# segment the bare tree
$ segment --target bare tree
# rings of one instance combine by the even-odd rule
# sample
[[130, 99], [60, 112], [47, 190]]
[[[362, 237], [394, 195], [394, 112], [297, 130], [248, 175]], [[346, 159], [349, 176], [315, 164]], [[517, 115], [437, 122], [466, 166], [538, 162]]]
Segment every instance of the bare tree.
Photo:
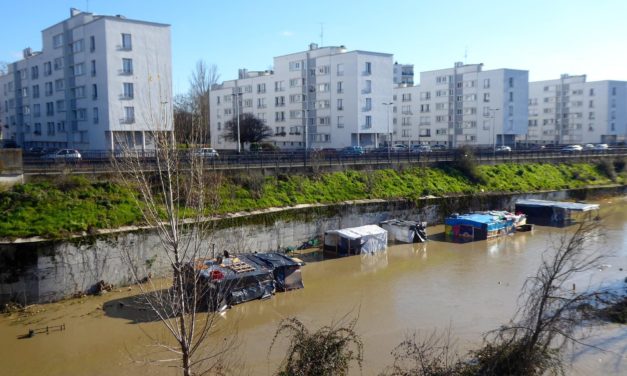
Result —
[[[136, 204], [148, 226], [154, 228], [159, 238], [159, 254], [171, 270], [172, 284], [152, 279], [131, 249], [124, 252], [135, 282], [149, 282], [139, 284], [142, 293], [141, 298], [151, 314], [164, 325], [173, 340], [154, 338], [155, 346], [174, 355], [158, 359], [156, 363], [179, 367], [185, 376], [203, 372], [222, 373], [225, 368], [227, 349], [234, 344], [232, 340], [213, 343], [210, 339], [215, 327], [217, 315], [212, 312], [200, 312], [217, 295], [224, 292], [206, 288], [197, 269], [203, 269], [203, 260], [211, 256], [210, 238], [211, 222], [206, 219], [219, 204], [219, 192], [220, 176], [207, 173], [202, 156], [178, 153], [172, 129], [172, 112], [168, 107], [167, 95], [159, 86], [157, 99], [148, 94], [144, 121], [150, 128], [141, 144], [153, 146], [143, 153], [136, 152], [135, 134], [116, 138], [116, 145], [121, 151], [114, 160], [121, 179], [138, 192]], [[207, 128], [196, 120], [186, 136], [186, 141], [194, 144], [205, 137]]]
[[238, 142], [238, 132], [239, 134], [239, 141], [243, 144], [260, 142], [272, 136], [272, 131], [270, 127], [266, 125], [264, 121], [256, 117], [250, 113], [245, 113], [239, 116], [239, 123], [235, 117], [224, 124], [225, 131], [224, 138], [233, 142]]
[[[209, 129], [210, 113], [210, 98], [209, 98], [211, 86], [217, 83], [220, 77], [216, 65], [208, 65], [204, 60], [198, 60], [195, 67], [189, 80], [190, 87], [189, 94], [190, 99], [193, 103], [194, 113], [196, 117], [196, 122], [201, 126], [205, 126]], [[209, 130], [205, 133], [206, 139], [202, 142], [208, 142], [210, 136]]]
[[542, 263], [535, 276], [528, 278], [521, 294], [521, 307], [511, 323], [489, 334], [492, 338], [485, 347], [474, 353], [478, 365], [477, 374], [488, 375], [540, 375], [548, 372], [556, 374], [563, 373], [563, 351], [567, 344], [585, 344], [576, 334], [583, 320], [581, 307], [591, 301], [596, 296], [594, 292], [575, 293], [567, 284], [576, 274], [588, 271], [596, 267], [602, 258], [591, 245], [599, 242], [602, 237], [599, 232], [599, 225], [594, 221], [585, 221], [578, 225], [573, 233], [563, 235], [543, 257]]
[[178, 143], [183, 143], [187, 140], [193, 139], [194, 125], [196, 121], [197, 123], [199, 119], [195, 119], [194, 108], [194, 104], [189, 94], [179, 94], [174, 96], [173, 101], [173, 117], [175, 137]]

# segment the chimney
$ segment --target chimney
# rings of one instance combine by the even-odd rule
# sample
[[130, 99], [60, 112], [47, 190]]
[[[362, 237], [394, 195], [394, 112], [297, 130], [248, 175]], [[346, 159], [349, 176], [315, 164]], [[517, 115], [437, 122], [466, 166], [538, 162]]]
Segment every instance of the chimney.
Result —
[[71, 18], [72, 17], [79, 15], [82, 12], [78, 9], [76, 8], [71, 8], [70, 11]]
[[309, 46], [309, 50], [314, 50], [318, 48], [318, 44], [314, 43], [310, 43]]
[[33, 55], [32, 50], [30, 47], [26, 47], [28, 48], [23, 49], [23, 58], [25, 59], [32, 56]]

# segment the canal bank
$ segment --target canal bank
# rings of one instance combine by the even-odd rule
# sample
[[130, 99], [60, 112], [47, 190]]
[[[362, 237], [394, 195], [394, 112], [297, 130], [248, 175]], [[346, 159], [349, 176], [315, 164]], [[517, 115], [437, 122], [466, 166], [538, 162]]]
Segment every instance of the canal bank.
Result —
[[[541, 261], [541, 255], [554, 240], [572, 232], [575, 228], [558, 228], [539, 226], [533, 231], [488, 241], [457, 244], [437, 240], [443, 229], [442, 225], [428, 227], [428, 235], [436, 239], [424, 244], [392, 245], [382, 257], [374, 258], [355, 256], [307, 264], [302, 269], [305, 288], [236, 306], [219, 316], [217, 333], [208, 340], [211, 345], [237, 335], [239, 346], [231, 352], [235, 374], [273, 375], [284, 355], [286, 342], [280, 341], [267, 353], [280, 319], [295, 316], [313, 330], [338, 321], [347, 314], [358, 319], [356, 330], [364, 342], [364, 363], [362, 372], [355, 366], [350, 375], [377, 375], [393, 361], [390, 353], [406, 336], [416, 332], [421, 339], [427, 337], [436, 329], [440, 332], [450, 329], [451, 337], [460, 353], [481, 347], [482, 334], [508, 322], [516, 310], [518, 295], [526, 278], [535, 273]], [[177, 374], [171, 368], [146, 364], [165, 354], [155, 354], [153, 338], [169, 338], [159, 321], [138, 320], [133, 304], [140, 292], [135, 286], [99, 296], [87, 297], [32, 307], [29, 315], [0, 316], [0, 345], [3, 349], [0, 366], [7, 374], [36, 375], [166, 376]], [[588, 286], [623, 280], [627, 269], [627, 196], [601, 199], [601, 225], [606, 242], [593, 242], [591, 251], [610, 256], [601, 266], [578, 276], [574, 282], [579, 292]], [[583, 347], [567, 353], [567, 375], [624, 375], [626, 339], [624, 326], [606, 325], [589, 333], [586, 341], [607, 351]], [[22, 339], [16, 337], [29, 333], [27, 329], [66, 324], [66, 331]]]
[[[370, 200], [354, 201], [331, 205], [306, 205], [290, 208], [264, 210], [253, 213], [239, 213], [214, 219], [214, 230], [207, 235], [206, 248], [217, 251], [228, 250], [235, 253], [256, 251], [260, 252], [297, 247], [313, 239], [318, 239], [326, 230], [372, 224], [393, 218], [426, 221], [430, 224], [440, 224], [449, 213], [477, 210], [512, 209], [517, 198], [530, 198], [556, 200], [591, 200], [599, 197], [624, 195], [627, 191], [627, 186], [609, 186], [579, 189], [518, 194], [494, 194], [442, 197], [429, 197], [414, 201], [404, 200]], [[54, 241], [22, 241], [0, 244], [0, 305], [12, 300], [24, 304], [51, 302], [75, 295], [88, 292], [101, 281], [118, 286], [133, 283], [133, 277], [126, 257], [130, 255], [142, 274], [140, 278], [150, 275], [154, 277], [168, 275], [169, 264], [161, 249], [157, 234], [152, 229], [135, 229], [93, 236]]]

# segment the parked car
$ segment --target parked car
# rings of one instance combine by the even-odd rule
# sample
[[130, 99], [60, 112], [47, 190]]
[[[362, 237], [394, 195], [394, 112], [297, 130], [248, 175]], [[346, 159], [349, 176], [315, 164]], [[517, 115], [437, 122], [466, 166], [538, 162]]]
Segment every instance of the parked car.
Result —
[[350, 147], [346, 147], [341, 150], [341, 155], [344, 156], [356, 156], [363, 155], [364, 151], [362, 147], [360, 146], [348, 146]]
[[412, 145], [410, 152], [413, 153], [430, 153], [432, 150], [430, 145]]
[[511, 147], [504, 145], [500, 145], [495, 148], [495, 151], [499, 153], [507, 153], [512, 151]]
[[219, 154], [215, 149], [211, 148], [202, 148], [193, 152], [193, 156], [197, 157], [208, 158], [215, 158], [219, 157]]
[[391, 151], [394, 152], [407, 152], [409, 149], [407, 145], [401, 144], [395, 144], [391, 146]]
[[595, 149], [595, 145], [593, 144], [585, 144], [583, 148], [583, 149], [588, 150], [593, 150]]
[[79, 151], [74, 149], [61, 149], [54, 152], [47, 154], [43, 155], [41, 158], [48, 161], [65, 162], [74, 162], [81, 161], [82, 157]]
[[564, 147], [560, 150], [564, 153], [577, 153], [582, 151], [583, 149], [584, 148], [580, 145], [568, 145]]
[[446, 145], [438, 144], [434, 144], [436, 145], [431, 145], [431, 150], [434, 151], [440, 151], [445, 150], [447, 149]]
[[598, 151], [602, 151], [610, 149], [609, 148], [608, 144], [596, 144], [593, 149]]

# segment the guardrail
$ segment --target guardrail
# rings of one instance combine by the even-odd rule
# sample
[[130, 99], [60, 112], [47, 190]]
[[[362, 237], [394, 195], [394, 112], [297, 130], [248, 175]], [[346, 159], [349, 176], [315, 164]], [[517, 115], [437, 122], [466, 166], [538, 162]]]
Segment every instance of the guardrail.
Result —
[[[311, 151], [305, 154], [305, 152], [260, 153], [228, 154], [217, 157], [206, 157], [204, 162], [207, 169], [224, 170], [234, 170], [264, 168], [277, 168], [320, 167], [398, 164], [431, 164], [449, 162], [461, 157], [460, 150], [447, 150], [422, 153], [399, 152], [385, 153], [381, 152], [358, 155], [344, 155], [340, 152], [335, 153]], [[627, 148], [613, 148], [606, 150], [588, 150], [566, 153], [558, 149], [538, 150], [516, 150], [509, 152], [474, 151], [475, 157], [480, 163], [533, 162], [588, 161], [602, 157], [627, 157]], [[97, 173], [112, 172], [116, 170], [113, 164], [113, 160], [108, 152], [96, 153], [83, 153], [83, 160], [64, 162], [45, 160], [38, 156], [24, 155], [23, 160], [24, 174], [35, 174], [58, 173], [69, 169], [76, 173]], [[138, 155], [145, 167], [149, 168], [155, 157], [153, 151]], [[180, 159], [185, 163], [185, 156]]]

